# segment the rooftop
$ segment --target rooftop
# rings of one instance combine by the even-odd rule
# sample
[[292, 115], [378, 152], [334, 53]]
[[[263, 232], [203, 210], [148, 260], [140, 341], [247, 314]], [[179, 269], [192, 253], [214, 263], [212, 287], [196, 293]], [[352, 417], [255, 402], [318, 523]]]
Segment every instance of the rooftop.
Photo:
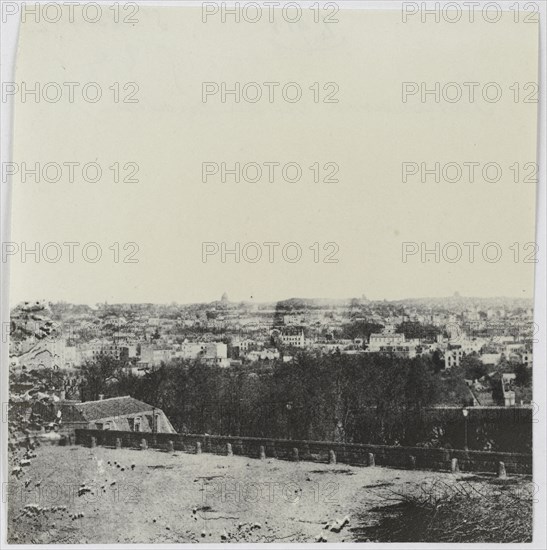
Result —
[[91, 401], [74, 404], [74, 407], [84, 416], [86, 420], [90, 421], [117, 416], [125, 415], [154, 410], [153, 406], [135, 399], [130, 396], [123, 396], [104, 399], [96, 401]]

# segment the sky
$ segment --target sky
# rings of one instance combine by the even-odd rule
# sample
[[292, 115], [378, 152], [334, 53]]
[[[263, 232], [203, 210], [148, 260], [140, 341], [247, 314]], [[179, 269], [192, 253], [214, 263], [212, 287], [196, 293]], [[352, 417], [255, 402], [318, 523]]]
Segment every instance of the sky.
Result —
[[[98, 24], [60, 22], [54, 25], [24, 24], [21, 29], [16, 83], [39, 84], [51, 94], [63, 90], [58, 102], [16, 95], [12, 188], [12, 230], [9, 245], [3, 244], [3, 260], [10, 259], [10, 303], [28, 299], [63, 300], [76, 303], [117, 302], [197, 302], [218, 299], [225, 290], [232, 300], [271, 301], [295, 296], [344, 298], [363, 294], [372, 299], [452, 295], [533, 297], [533, 289], [536, 191], [532, 176], [536, 155], [537, 104], [522, 101], [537, 78], [537, 25], [516, 25], [511, 23], [403, 24], [397, 12], [350, 11], [341, 13], [337, 25], [316, 24], [308, 17], [297, 23], [229, 24], [214, 18], [203, 24], [200, 9], [140, 8], [138, 24], [125, 26], [104, 17]], [[466, 82], [477, 82], [475, 100], [468, 101]], [[423, 92], [437, 84], [441, 88], [440, 101]], [[503, 93], [498, 101], [484, 100], [484, 95], [498, 90]], [[71, 102], [66, 82], [77, 82]], [[39, 181], [27, 172], [38, 163]], [[459, 101], [447, 101], [459, 90], [464, 94]], [[228, 90], [240, 88], [239, 103]], [[473, 182], [469, 177], [470, 163], [476, 168]], [[429, 172], [439, 166], [439, 181]], [[100, 88], [101, 100], [90, 101]], [[97, 165], [102, 176], [94, 183]]]

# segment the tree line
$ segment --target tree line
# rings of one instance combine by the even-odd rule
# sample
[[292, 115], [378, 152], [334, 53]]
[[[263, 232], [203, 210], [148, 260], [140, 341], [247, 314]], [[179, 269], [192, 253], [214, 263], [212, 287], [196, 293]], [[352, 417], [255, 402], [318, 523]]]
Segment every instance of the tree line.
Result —
[[98, 399], [101, 394], [107, 397], [129, 395], [162, 409], [178, 432], [311, 440], [327, 440], [395, 445], [433, 444], [431, 427], [423, 418], [423, 409], [437, 403], [469, 404], [470, 395], [463, 379], [448, 372], [440, 372], [431, 355], [410, 359], [376, 354], [364, 355], [345, 355], [337, 353], [330, 355], [303, 352], [295, 355], [291, 362], [274, 361], [224, 368], [197, 361], [177, 360], [154, 369], [142, 376], [135, 376], [119, 362], [107, 357], [83, 367], [82, 397], [86, 400]]

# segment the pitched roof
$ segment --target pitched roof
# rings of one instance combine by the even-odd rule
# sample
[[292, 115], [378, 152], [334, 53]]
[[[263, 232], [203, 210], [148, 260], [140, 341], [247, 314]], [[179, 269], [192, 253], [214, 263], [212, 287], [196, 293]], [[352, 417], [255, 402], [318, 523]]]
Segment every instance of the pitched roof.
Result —
[[84, 402], [75, 404], [74, 407], [84, 416], [86, 420], [91, 421], [97, 420], [103, 418], [107, 418], [155, 410], [153, 406], [140, 401], [128, 396], [109, 398], [97, 401]]

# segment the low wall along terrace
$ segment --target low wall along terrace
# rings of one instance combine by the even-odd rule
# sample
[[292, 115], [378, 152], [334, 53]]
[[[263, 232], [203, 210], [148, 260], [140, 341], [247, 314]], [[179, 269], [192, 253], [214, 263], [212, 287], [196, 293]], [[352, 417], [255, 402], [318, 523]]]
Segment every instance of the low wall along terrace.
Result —
[[520, 474], [532, 474], [532, 454], [473, 451], [415, 447], [405, 447], [314, 441], [303, 441], [224, 436], [133, 432], [119, 431], [77, 429], [76, 434], [76, 444], [90, 446], [97, 445], [115, 447], [119, 446], [138, 449], [147, 448], [154, 448], [192, 453], [203, 452], [224, 455], [232, 454], [254, 458], [271, 458], [294, 461], [299, 460], [323, 463], [335, 462], [358, 466], [367, 466], [371, 465], [401, 468], [411, 468], [429, 470], [450, 471], [454, 466], [453, 459], [457, 459], [457, 466], [461, 471], [499, 473], [500, 461], [504, 464], [507, 473]]

